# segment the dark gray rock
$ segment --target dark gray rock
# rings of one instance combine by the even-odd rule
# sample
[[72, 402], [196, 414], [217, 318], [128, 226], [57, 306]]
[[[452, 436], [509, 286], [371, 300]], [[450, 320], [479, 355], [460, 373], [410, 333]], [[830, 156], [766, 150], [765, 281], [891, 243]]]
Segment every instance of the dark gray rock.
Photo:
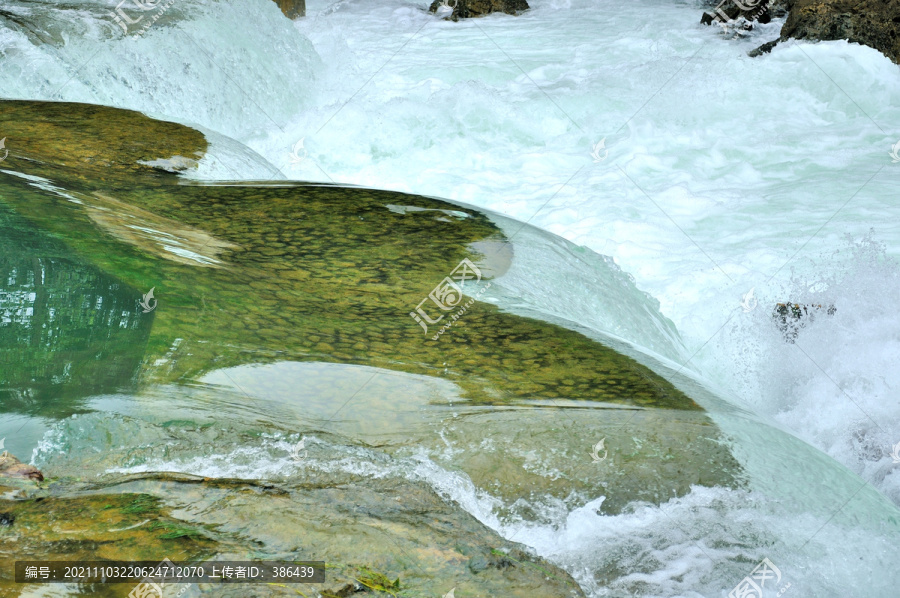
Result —
[[[776, 17], [788, 16], [778, 39], [767, 42], [749, 53], [750, 57], [769, 53], [779, 42], [791, 39], [817, 40], [822, 41], [843, 39], [877, 49], [894, 62], [900, 64], [900, 0], [776, 0], [769, 6], [769, 13]], [[714, 15], [704, 14], [703, 21], [711, 23]]]
[[782, 29], [780, 39], [834, 40], [844, 39], [877, 49], [893, 61], [900, 64], [900, 0], [791, 0], [789, 8], [790, 14]]
[[430, 6], [429, 12], [436, 13], [441, 6], [452, 8], [452, 13], [445, 18], [455, 21], [464, 18], [480, 17], [495, 12], [502, 12], [508, 14], [517, 15], [530, 8], [525, 0], [434, 0]]

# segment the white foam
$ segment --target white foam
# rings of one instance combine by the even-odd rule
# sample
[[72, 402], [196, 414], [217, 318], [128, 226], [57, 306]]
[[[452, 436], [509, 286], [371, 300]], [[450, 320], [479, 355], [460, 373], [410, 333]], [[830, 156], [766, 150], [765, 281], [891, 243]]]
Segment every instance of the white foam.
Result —
[[[886, 255], [885, 248], [871, 237], [845, 245], [840, 252], [808, 259], [803, 271], [818, 270], [828, 273], [814, 278], [799, 274], [788, 284], [765, 289], [758, 310], [740, 316], [726, 329], [716, 348], [720, 358], [727, 357], [736, 376], [739, 399], [759, 412], [769, 414], [793, 432], [860, 475], [900, 505], [900, 465], [891, 458], [893, 446], [900, 442], [900, 401], [896, 400], [900, 381], [900, 321], [895, 300], [900, 296], [900, 263]], [[824, 305], [800, 331], [794, 344], [786, 343], [767, 307], [778, 297], [791, 297], [799, 303]], [[838, 308], [832, 316], [826, 313], [831, 304]]]
[[[106, 403], [106, 410], [62, 421], [45, 435], [33, 460], [52, 475], [75, 470], [83, 477], [96, 470], [100, 461], [115, 463], [96, 472], [109, 475], [164, 471], [218, 478], [264, 479], [288, 484], [316, 473], [368, 478], [403, 478], [428, 483], [439, 495], [461, 507], [508, 540], [532, 547], [537, 553], [567, 569], [591, 597], [630, 595], [653, 597], [725, 595], [765, 557], [779, 566], [784, 581], [816, 596], [851, 594], [855, 588], [866, 587], [867, 595], [888, 598], [895, 592], [897, 577], [892, 567], [898, 531], [888, 524], [890, 510], [863, 494], [853, 495], [846, 513], [836, 512], [837, 503], [843, 503], [845, 487], [830, 487], [833, 495], [819, 497], [809, 510], [777, 493], [778, 486], [784, 487], [786, 494], [808, 484], [803, 479], [790, 489], [793, 465], [780, 456], [783, 467], [772, 469], [773, 486], [766, 491], [695, 487], [686, 495], [657, 506], [638, 504], [616, 516], [598, 514], [603, 496], [570, 496], [563, 500], [538, 495], [518, 498], [511, 505], [474, 484], [466, 474], [446, 466], [446, 455], [429, 453], [424, 447], [409, 447], [391, 455], [378, 449], [351, 444], [318, 433], [245, 435], [225, 428], [204, 439], [190, 426], [161, 428], [145, 421], [110, 413], [116, 406], [134, 409], [134, 400]], [[842, 473], [832, 461], [824, 459], [807, 463], [815, 475], [852, 486], [852, 477]], [[538, 512], [538, 521], [510, 513]], [[299, 458], [295, 449], [301, 439], [305, 448]], [[804, 453], [789, 445], [782, 450]]]
[[[609, 256], [650, 298], [636, 303], [636, 293], [613, 294], [631, 308], [639, 304], [672, 320], [691, 351], [713, 337], [753, 286], [761, 307], [731, 323], [692, 364], [715, 382], [736, 389], [734, 401], [778, 422], [870, 481], [898, 503], [900, 482], [887, 452], [900, 438], [896, 371], [898, 329], [896, 268], [862, 257], [836, 261], [819, 257], [841, 247], [844, 232], [860, 237], [873, 225], [889, 256], [900, 253], [900, 204], [895, 200], [899, 169], [886, 154], [898, 135], [888, 127], [900, 120], [900, 81], [896, 66], [873, 49], [842, 42], [780, 44], [770, 55], [750, 60], [745, 51], [775, 36], [777, 26], [761, 27], [745, 40], [724, 40], [717, 29], [699, 26], [700, 3], [531, 0], [532, 10], [518, 17], [497, 14], [475, 22], [447, 23], [423, 12], [424, 3], [309, 0], [308, 17], [289, 24], [269, 0], [175, 3], [166, 14], [178, 27], [159, 21], [137, 40], [114, 38], [115, 25], [100, 20], [110, 6], [84, 1], [72, 9], [26, 7], [14, 0], [6, 4], [67, 26], [64, 44], [34, 43], [22, 32], [0, 29], [0, 89], [6, 97], [63, 99], [121, 106], [200, 126], [224, 136], [194, 176], [221, 179], [270, 179], [272, 165], [289, 178], [356, 184], [450, 198], [503, 212]], [[421, 461], [415, 471], [485, 522], [559, 560], [592, 595], [723, 596], [764, 556], [770, 556], [803, 595], [895, 596], [894, 544], [868, 528], [829, 524], [804, 549], [788, 554], [782, 549], [823, 523], [821, 514], [784, 513], [749, 493], [699, 488], [683, 498], [615, 517], [596, 517], [590, 500], [546, 528], [491, 519], [495, 500], [456, 475]], [[568, 288], [549, 268], [539, 273], [545, 289], [565, 288], [579, 321], [671, 358], [649, 343], [669, 333], [625, 326], [611, 332], [618, 310], [594, 300], [598, 287], [587, 279], [582, 290]], [[778, 300], [816, 299], [824, 293], [838, 305], [838, 313], [803, 330], [797, 346], [784, 345], [766, 308]], [[757, 475], [772, 466], [769, 447], [738, 441], [734, 450]], [[208, 464], [186, 461], [170, 465], [238, 476], [247, 468], [212, 457]], [[815, 294], [788, 280], [793, 266], [797, 282], [828, 281], [828, 290]], [[791, 465], [798, 493], [807, 479], [803, 463]], [[597, 163], [590, 151], [601, 138], [610, 153]], [[292, 164], [290, 152], [302, 138], [306, 158]], [[760, 554], [763, 546], [782, 547], [780, 556]], [[606, 582], [595, 575], [613, 570]]]

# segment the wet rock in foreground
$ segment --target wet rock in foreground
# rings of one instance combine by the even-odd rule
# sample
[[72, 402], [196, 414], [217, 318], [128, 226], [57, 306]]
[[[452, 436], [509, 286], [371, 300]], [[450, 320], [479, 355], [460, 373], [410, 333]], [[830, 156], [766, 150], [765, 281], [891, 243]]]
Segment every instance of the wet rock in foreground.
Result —
[[[521, 545], [504, 540], [456, 506], [447, 503], [424, 485], [405, 481], [359, 480], [352, 484], [261, 484], [238, 480], [218, 480], [150, 473], [75, 498], [35, 497], [0, 504], [0, 550], [0, 594], [15, 587], [12, 576], [15, 560], [161, 560], [162, 556], [174, 561], [239, 560], [321, 560], [326, 562], [326, 584], [293, 586], [326, 597], [391, 593], [412, 598], [442, 596], [455, 587], [458, 596], [575, 597], [584, 595], [566, 572], [528, 553]], [[291, 585], [199, 584], [196, 589], [219, 597], [272, 596], [297, 596]], [[80, 589], [94, 596], [126, 596], [131, 588], [125, 585], [98, 585]], [[166, 596], [178, 594], [179, 585], [168, 586]]]
[[0, 479], [5, 478], [15, 478], [36, 481], [40, 482], [44, 480], [43, 474], [34, 466], [20, 462], [16, 457], [4, 451], [0, 456]]

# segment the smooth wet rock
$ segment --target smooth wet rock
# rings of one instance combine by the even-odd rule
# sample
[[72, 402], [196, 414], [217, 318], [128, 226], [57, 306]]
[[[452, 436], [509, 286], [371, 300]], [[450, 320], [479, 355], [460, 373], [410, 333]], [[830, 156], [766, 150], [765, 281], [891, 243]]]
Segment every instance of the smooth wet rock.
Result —
[[[39, 462], [71, 491], [59, 490], [55, 502], [0, 504], [17, 517], [12, 531], [25, 528], [18, 546], [0, 547], [0, 561], [20, 558], [25, 546], [38, 556], [133, 557], [139, 552], [246, 555], [249, 551], [325, 560], [340, 565], [330, 590], [340, 591], [356, 581], [368, 587], [412, 589], [423, 595], [444, 595], [454, 586], [458, 595], [578, 596], [572, 579], [507, 542], [423, 482], [404, 479], [375, 480], [333, 468], [307, 469], [306, 459], [322, 459], [323, 442], [311, 442], [302, 453], [303, 475], [275, 482], [214, 479], [215, 472], [186, 482], [176, 475], [125, 483], [118, 473], [108, 491], [153, 494], [181, 520], [168, 520], [162, 506], [122, 504], [108, 495], [88, 501], [80, 494], [84, 482], [70, 478], [154, 461], [159, 450], [207, 457], [219, 433], [225, 450], [254, 441], [261, 432], [303, 426], [318, 404], [330, 433], [349, 440], [353, 460], [371, 454], [375, 467], [401, 462], [403, 444], [445, 449], [430, 426], [425, 439], [390, 415], [402, 407], [412, 376], [454, 389], [449, 398], [425, 394], [406, 420], [472, 410], [446, 437], [459, 448], [446, 470], [464, 472], [475, 484], [512, 505], [540, 490], [562, 500], [577, 490], [608, 497], [602, 510], [613, 515], [635, 500], [659, 503], [690, 492], [693, 485], [740, 487], [741, 467], [700, 405], [647, 366], [584, 334], [540, 319], [517, 316], [464, 290], [459, 296], [441, 294], [453, 306], [469, 294], [465, 315], [440, 337], [412, 317], [420, 304], [434, 317], [442, 313], [432, 296], [465, 259], [483, 270], [481, 281], [492, 282], [516, 259], [517, 246], [488, 215], [472, 208], [424, 197], [367, 189], [301, 184], [183, 185], [175, 175], [148, 166], [173, 157], [198, 155], [206, 146], [188, 127], [153, 121], [136, 113], [72, 104], [0, 101], [0, 131], [14, 130], [15, 143], [0, 175], [0, 202], [21, 219], [11, 228], [15, 238], [50, 247], [39, 239], [51, 235], [117, 280], [137, 299], [153, 287], [158, 301], [140, 370], [134, 377], [149, 394], [176, 383], [185, 389], [220, 369], [244, 389], [230, 404], [260, 415], [242, 437], [223, 427], [230, 411], [213, 411], [217, 424], [156, 422], [157, 412], [121, 421], [113, 414], [89, 414], [59, 425], [79, 427], [70, 439], [97, 432], [103, 452], [77, 448]], [[193, 262], [216, 241], [221, 268], [169, 257], [162, 248], [122, 229], [130, 225], [152, 228], [180, 241]], [[273, 402], [283, 390], [288, 401], [258, 409], [260, 391]], [[83, 142], [71, 159], [58, 140]], [[360, 436], [386, 433], [388, 442], [359, 443]], [[344, 420], [360, 427], [359, 433], [339, 434]], [[228, 588], [219, 596], [247, 596], [243, 588]], [[364, 367], [370, 375], [359, 385], [353, 374]], [[601, 457], [589, 452], [602, 440], [607, 444]], [[103, 141], [107, 138], [132, 140], [128, 147]], [[300, 417], [285, 417], [296, 403], [302, 406]], [[496, 455], [482, 442], [496, 436]], [[551, 440], [549, 452], [531, 444]], [[35, 176], [54, 185], [32, 185]], [[310, 383], [317, 371], [321, 389]], [[339, 447], [335, 459], [349, 456]]]
[[[3, 124], [2, 134], [10, 154], [2, 165], [7, 169], [14, 159], [22, 159], [33, 164], [42, 164], [46, 169], [44, 176], [51, 175], [58, 167], [84, 180], [113, 177], [119, 175], [147, 175], [158, 180], [172, 180], [176, 175], [147, 164], [170, 159], [176, 156], [200, 159], [206, 152], [208, 144], [203, 134], [189, 127], [164, 121], [149, 119], [139, 112], [95, 105], [63, 102], [45, 102], [40, 105], [27, 101], [4, 101], [0, 107], [0, 120]], [[90, 128], [80, 124], [86, 116], [94, 122]], [[136, 127], [140, 127], [141, 135], [131, 134], [126, 131], [136, 131]], [[52, 139], [53, 143], [48, 145], [41, 139]]]
[[[375, 384], [347, 376], [362, 366], [451, 383], [459, 398], [484, 407], [529, 402], [547, 407], [566, 401], [604, 407], [572, 424], [584, 428], [585, 438], [576, 445], [561, 430], [556, 453], [545, 457], [555, 468], [592, 472], [570, 482], [588, 493], [603, 489], [605, 513], [617, 513], [633, 499], [657, 503], [689, 492], [692, 485], [738, 486], [740, 467], [699, 405], [648, 367], [573, 330], [504, 312], [495, 304], [475, 300], [438, 341], [434, 324], [425, 332], [410, 315], [421, 303], [436, 316], [439, 312], [428, 294], [466, 258], [474, 260], [486, 283], [503, 273], [518, 251], [491, 220], [477, 210], [429, 198], [376, 190], [300, 185], [181, 185], [175, 177], [141, 165], [163, 156], [182, 155], [197, 140], [187, 128], [108, 108], [96, 119], [97, 107], [40, 102], [0, 102], [0, 130], [13, 129], [32, 160], [11, 152], [4, 169], [46, 178], [80, 202], [67, 201], [16, 176], [0, 173], [4, 203], [28, 220], [12, 229], [13, 238], [36, 240], [49, 233], [89, 257], [132, 291], [135, 316], [153, 324], [141, 368], [133, 377], [145, 385], [204, 379], [210, 370], [228, 369], [228, 377], [244, 389], [242, 401], [255, 400], [258, 392], [296, 402], [298, 392], [315, 392], [304, 400], [308, 409], [320, 404], [324, 421], [361, 386], [367, 388], [355, 407], [354, 435], [398, 434], [397, 424], [371, 413], [391, 414], [402, 405], [395, 391], [377, 410]], [[520, 457], [487, 461], [477, 449], [484, 427], [457, 438], [468, 447], [453, 466], [513, 502], [537, 485], [561, 499], [570, 493], [564, 485], [534, 474]], [[128, 232], [135, 226], [158, 229], [169, 239], [184, 239], [182, 247], [218, 260], [222, 267], [173, 259], [166, 249]], [[83, 159], [116, 165], [99, 172], [65, 166], [45, 135], [68, 140], [76, 135], [64, 130], [77, 125]], [[519, 416], [498, 411], [478, 420], [488, 428], [497, 427], [506, 439]], [[551, 410], [528, 419], [539, 426], [521, 433], [537, 437], [560, 422]], [[600, 465], [579, 466], [601, 438], [606, 438], [611, 457]], [[173, 148], [142, 142], [143, 130], [155, 135], [161, 126], [172, 132]], [[142, 313], [137, 300], [152, 287], [160, 305], [150, 314]], [[304, 362], [320, 362], [322, 387], [313, 389]], [[101, 143], [106, 136], [134, 139], [131, 149]], [[627, 437], [619, 438], [623, 414], [629, 417], [638, 408]], [[22, 359], [21, 387], [34, 376]], [[323, 373], [339, 368], [347, 379], [338, 382]], [[639, 452], [631, 437], [643, 437], [646, 449]]]
[[34, 466], [22, 463], [14, 456], [4, 451], [0, 456], [0, 478], [11, 478], [26, 479], [40, 482], [44, 479], [43, 474]]
[[530, 8], [525, 0], [434, 0], [428, 9], [430, 13], [448, 13], [444, 18], [456, 21], [462, 18], [470, 18], [484, 16], [491, 13], [500, 12], [513, 15], [518, 15]]
[[[584, 596], [571, 576], [555, 566], [525, 551], [524, 547], [505, 540], [456, 505], [446, 501], [420, 481], [373, 479], [360, 475], [318, 484], [308, 479], [266, 485], [242, 480], [202, 479], [189, 475], [149, 475], [94, 488], [89, 495], [0, 502], [0, 508], [16, 526], [0, 528], [0, 571], [12, 570], [15, 560], [160, 560], [166, 557], [182, 561], [243, 560], [278, 557], [323, 560], [329, 564], [324, 585], [311, 587], [323, 597], [382, 596], [443, 596], [454, 586], [458, 596], [503, 596], [509, 598], [576, 598]], [[225, 584], [214, 591], [216, 598], [229, 598], [298, 596], [291, 588], [266, 585]], [[467, 566], [471, 555], [478, 555], [486, 565], [477, 572]], [[15, 585], [0, 575], [0, 597]]]

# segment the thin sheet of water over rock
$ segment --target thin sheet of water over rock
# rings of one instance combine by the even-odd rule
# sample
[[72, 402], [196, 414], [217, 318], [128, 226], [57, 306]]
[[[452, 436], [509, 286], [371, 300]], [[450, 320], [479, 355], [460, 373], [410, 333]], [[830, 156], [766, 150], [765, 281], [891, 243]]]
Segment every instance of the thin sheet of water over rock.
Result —
[[[696, 484], [738, 486], [741, 470], [698, 405], [654, 372], [625, 355], [571, 330], [505, 312], [478, 297], [515, 261], [515, 244], [481, 212], [432, 199], [371, 190], [288, 184], [197, 185], [152, 166], [156, 160], [203, 154], [205, 141], [188, 129], [125, 111], [67, 104], [3, 102], [0, 121], [15, 145], [1, 169], [5, 243], [10, 245], [4, 310], [29, 315], [10, 322], [2, 349], [22, 372], [4, 377], [4, 393], [33, 401], [4, 400], [1, 409], [30, 423], [25, 436], [10, 433], [9, 447], [20, 452], [39, 443], [34, 459], [49, 478], [41, 488], [8, 487], [6, 558], [209, 558], [214, 556], [322, 559], [335, 564], [334, 579], [348, 581], [375, 570], [400, 580], [408, 595], [441, 595], [456, 585], [458, 595], [569, 595], [580, 591], [565, 573], [528, 555], [472, 518], [423, 471], [433, 464], [511, 502], [538, 492], [551, 496], [608, 494], [605, 510], [616, 513], [632, 500], [664, 501]], [[125, 342], [110, 376], [88, 382], [83, 374], [117, 342]], [[40, 394], [33, 375], [49, 359], [64, 360], [66, 376], [45, 372]], [[100, 348], [81, 338], [82, 353], [69, 349], [88, 315]], [[31, 290], [69, 280], [42, 302]], [[39, 344], [37, 334], [72, 341]], [[635, 437], [654, 448], [641, 454]], [[34, 357], [21, 355], [30, 342]]]
[[[762, 426], [747, 428], [743, 414], [704, 411], [711, 400], [648, 356], [604, 334], [645, 328], [650, 352], [670, 359], [679, 352], [675, 329], [613, 264], [597, 256], [582, 254], [550, 237], [464, 205], [394, 192], [294, 183], [192, 183], [159, 165], [178, 157], [202, 158], [207, 140], [192, 129], [122, 110], [74, 104], [0, 101], [0, 127], [12, 142], [0, 169], [0, 232], [3, 242], [0, 355], [13, 366], [1, 374], [0, 432], [12, 454], [29, 455], [46, 477], [44, 483], [0, 479], [4, 565], [21, 558], [238, 559], [325, 560], [329, 569], [322, 595], [346, 595], [356, 586], [408, 596], [514, 596], [573, 596], [601, 584], [637, 592], [630, 556], [588, 558], [566, 572], [519, 543], [542, 527], [565, 530], [579, 518], [613, 521], [650, 507], [671, 508], [712, 492], [733, 498], [770, 482], [747, 454], [754, 478], [734, 456], [732, 435], [773, 438], [770, 453], [780, 459], [800, 449]], [[878, 499], [863, 491], [858, 526], [891, 526]], [[532, 280], [547, 263], [574, 273], [569, 287], [543, 288]], [[565, 305], [567, 291], [595, 276], [597, 299]], [[624, 300], [621, 319], [592, 316], [596, 305]], [[257, 586], [236, 595], [292, 595], [293, 588]], [[842, 500], [847, 474], [832, 470], [835, 499]], [[106, 586], [79, 590], [117, 597], [123, 588]], [[184, 591], [225, 595], [222, 589], [199, 585]], [[738, 572], [743, 556], [731, 555], [726, 566]], [[0, 590], [15, 588], [0, 572]]]

